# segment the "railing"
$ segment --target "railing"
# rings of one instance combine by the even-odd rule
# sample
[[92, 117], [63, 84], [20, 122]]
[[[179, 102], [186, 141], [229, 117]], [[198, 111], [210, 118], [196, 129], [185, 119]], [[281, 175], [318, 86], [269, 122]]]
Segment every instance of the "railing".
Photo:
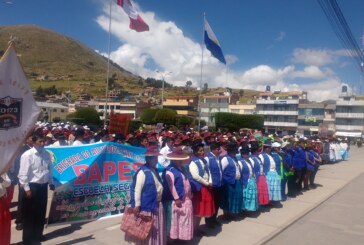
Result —
[[264, 121], [264, 126], [270, 126], [285, 127], [297, 127], [298, 125], [298, 123], [296, 122], [274, 122]]
[[298, 115], [298, 111], [285, 111], [273, 110], [275, 111], [268, 110], [270, 111], [266, 110], [261, 110], [256, 112], [258, 113], [256, 114], [265, 115], [295, 115], [293, 116]]
[[362, 131], [364, 130], [364, 126], [356, 125], [336, 125], [336, 130], [340, 130], [355, 131], [353, 130], [358, 131]]
[[353, 118], [364, 119], [364, 113], [356, 113], [348, 112], [346, 113], [336, 113], [336, 118]]

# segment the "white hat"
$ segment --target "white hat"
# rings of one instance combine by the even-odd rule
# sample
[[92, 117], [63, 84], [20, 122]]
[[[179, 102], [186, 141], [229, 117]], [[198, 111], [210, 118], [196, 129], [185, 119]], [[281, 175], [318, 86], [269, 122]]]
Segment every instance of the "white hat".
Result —
[[272, 145], [273, 148], [281, 147], [281, 144], [277, 142], [274, 142]]

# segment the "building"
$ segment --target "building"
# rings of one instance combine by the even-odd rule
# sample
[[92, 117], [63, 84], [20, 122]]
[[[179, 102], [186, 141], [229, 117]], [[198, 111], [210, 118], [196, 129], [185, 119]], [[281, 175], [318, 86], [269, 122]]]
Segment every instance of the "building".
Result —
[[[107, 104], [107, 111], [109, 115], [112, 112], [116, 114], [132, 114], [134, 120], [137, 116], [137, 103], [135, 102], [123, 102], [117, 101], [119, 102], [113, 101], [109, 101]], [[106, 108], [106, 101], [97, 101], [97, 104], [95, 108], [97, 112], [104, 112], [104, 111]], [[100, 116], [100, 119], [103, 120], [104, 118], [104, 116]]]
[[343, 86], [341, 94], [336, 102], [336, 136], [355, 137], [361, 137], [364, 130], [364, 98], [357, 97], [348, 93], [346, 86]]
[[297, 129], [298, 133], [302, 134], [306, 136], [317, 135], [318, 133], [319, 135], [320, 127], [323, 123], [325, 111], [325, 104], [323, 103], [310, 103], [306, 104], [299, 104], [298, 107], [298, 125]]
[[264, 116], [264, 126], [266, 131], [271, 133], [278, 132], [276, 133], [292, 134], [296, 132], [298, 127], [298, 105], [301, 103], [307, 103], [307, 92], [300, 91], [286, 92], [279, 92], [281, 91], [271, 92], [268, 89], [269, 85], [266, 92], [260, 93], [259, 98], [256, 102], [256, 108], [257, 114]]
[[228, 106], [229, 112], [232, 113], [248, 115], [251, 115], [256, 113], [256, 104], [232, 104]]
[[324, 111], [324, 115], [323, 124], [321, 125], [320, 126], [319, 132], [321, 136], [326, 137], [332, 137], [335, 133], [335, 120], [336, 114], [335, 116], [336, 107], [336, 103], [334, 100], [333, 102], [327, 103], [325, 106]]
[[163, 108], [166, 108], [176, 110], [176, 111], [178, 115], [183, 115], [195, 118], [196, 117], [198, 116], [198, 110], [197, 112], [198, 102], [198, 97], [196, 96], [170, 96], [166, 98], [166, 99], [163, 103]]
[[61, 104], [56, 103], [42, 102], [37, 101], [36, 103], [41, 109], [41, 113], [40, 118], [41, 120], [50, 121], [52, 122], [55, 118], [61, 120], [65, 120], [67, 115], [68, 115], [68, 106], [65, 106]]
[[219, 93], [212, 95], [205, 95], [201, 97], [200, 110], [200, 119], [205, 121], [208, 126], [213, 126], [214, 124], [214, 114], [218, 112], [229, 112], [229, 105], [232, 104], [236, 104], [239, 98], [238, 95], [228, 92], [221, 92], [223, 93]]

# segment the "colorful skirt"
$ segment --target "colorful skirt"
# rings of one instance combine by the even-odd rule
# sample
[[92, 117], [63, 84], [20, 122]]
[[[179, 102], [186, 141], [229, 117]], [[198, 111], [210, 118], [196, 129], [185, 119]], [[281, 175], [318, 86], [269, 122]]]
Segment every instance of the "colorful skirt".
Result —
[[250, 178], [246, 187], [246, 188], [243, 189], [243, 197], [244, 209], [250, 211], [255, 211], [257, 210], [259, 205], [258, 202], [258, 197], [257, 186], [256, 182], [254, 178]]
[[259, 205], [265, 205], [269, 204], [270, 200], [269, 198], [269, 194], [267, 182], [266, 178], [264, 175], [260, 175], [258, 179], [257, 189], [258, 191], [258, 201]]
[[343, 154], [342, 155], [342, 159], [344, 160], [348, 160], [348, 150], [344, 150]]
[[199, 192], [195, 192], [193, 198], [193, 212], [195, 216], [202, 217], [208, 217], [212, 216], [215, 212], [215, 207], [212, 190], [204, 186], [202, 186], [200, 191]]
[[193, 213], [192, 200], [187, 198], [182, 202], [182, 207], [177, 207], [174, 201], [169, 201], [164, 204], [166, 212], [167, 222], [167, 234], [171, 239], [186, 240], [192, 240], [193, 236], [193, 231], [194, 227], [193, 222]]
[[236, 214], [240, 213], [244, 208], [243, 197], [243, 191], [241, 182], [239, 180], [235, 180], [235, 184], [224, 184], [222, 188], [221, 198], [220, 207], [225, 211], [227, 211], [231, 213]]
[[157, 245], [161, 244], [164, 245], [167, 243], [166, 226], [166, 220], [163, 205], [160, 201], [158, 208], [155, 211], [151, 212], [142, 211], [140, 212], [141, 214], [146, 216], [150, 216], [154, 219], [154, 223], [152, 227], [151, 231], [148, 237], [145, 241], [138, 241], [127, 235], [125, 235], [125, 241], [132, 242], [136, 244], [145, 245]]
[[282, 200], [281, 191], [281, 183], [280, 178], [277, 172], [275, 171], [270, 170], [267, 174], [266, 178], [267, 180], [269, 197], [270, 201], [280, 201]]

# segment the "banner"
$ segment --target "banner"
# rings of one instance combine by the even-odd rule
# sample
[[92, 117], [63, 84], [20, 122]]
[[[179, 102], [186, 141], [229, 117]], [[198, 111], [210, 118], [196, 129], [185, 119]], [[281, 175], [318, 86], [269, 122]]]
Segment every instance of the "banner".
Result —
[[127, 136], [128, 132], [130, 121], [134, 116], [133, 114], [113, 114], [113, 112], [110, 116], [109, 129], [109, 134], [121, 133]]
[[0, 174], [6, 171], [14, 161], [18, 150], [22, 145], [24, 140], [33, 128], [40, 112], [40, 110], [33, 97], [32, 92], [14, 48], [11, 45], [0, 60], [0, 154], [1, 158], [0, 165]]
[[119, 214], [123, 212], [125, 206], [129, 203], [130, 197], [129, 193], [133, 176], [140, 166], [145, 163], [144, 153], [146, 149], [137, 147], [130, 146], [109, 142], [81, 146], [49, 147], [45, 148], [51, 153], [52, 161], [52, 168], [53, 180], [56, 187], [52, 200], [49, 216], [49, 224], [76, 222], [81, 222]]

